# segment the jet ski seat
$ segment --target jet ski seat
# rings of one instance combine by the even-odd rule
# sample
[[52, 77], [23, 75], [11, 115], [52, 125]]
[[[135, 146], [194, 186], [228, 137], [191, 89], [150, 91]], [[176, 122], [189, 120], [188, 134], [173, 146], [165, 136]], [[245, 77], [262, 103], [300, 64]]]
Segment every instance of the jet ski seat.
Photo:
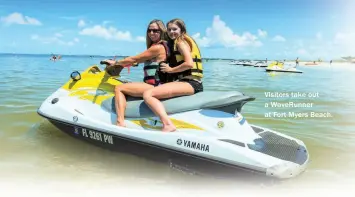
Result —
[[[203, 109], [216, 109], [230, 113], [234, 114], [235, 110], [241, 111], [242, 106], [246, 103], [255, 99], [254, 97], [246, 96], [240, 92], [234, 91], [223, 92], [219, 91], [204, 91], [193, 95], [187, 96], [176, 97], [168, 99], [163, 99], [161, 100], [166, 109], [168, 114], [171, 114], [189, 111]], [[154, 114], [146, 104], [142, 98], [139, 98], [127, 96], [127, 104], [125, 118], [142, 118], [155, 116]], [[114, 97], [112, 97], [107, 99], [102, 102], [102, 106], [105, 110], [116, 113]]]

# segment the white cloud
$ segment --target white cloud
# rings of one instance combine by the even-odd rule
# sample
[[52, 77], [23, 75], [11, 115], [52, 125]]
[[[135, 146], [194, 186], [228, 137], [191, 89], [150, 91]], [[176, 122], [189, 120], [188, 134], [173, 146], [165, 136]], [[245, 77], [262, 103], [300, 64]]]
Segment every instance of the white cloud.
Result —
[[283, 36], [279, 35], [276, 35], [272, 40], [272, 41], [277, 42], [285, 42], [286, 40]]
[[339, 31], [330, 37], [326, 37], [320, 32], [314, 33], [315, 37], [308, 40], [302, 39], [296, 39], [293, 43], [292, 48], [296, 54], [300, 56], [300, 58], [304, 58], [310, 60], [315, 60], [319, 58], [324, 59], [322, 60], [338, 59], [343, 56], [355, 56], [355, 47], [354, 49], [355, 41], [355, 34], [351, 31]]
[[36, 40], [44, 44], [57, 44], [62, 45], [73, 46], [74, 44], [79, 42], [79, 39], [77, 38], [75, 38], [71, 41], [63, 41], [63, 40], [59, 38], [63, 36], [62, 35], [57, 33], [52, 36], [48, 37], [42, 37], [36, 34], [32, 35], [31, 38], [32, 40]]
[[355, 42], [355, 33], [345, 33], [339, 32], [335, 34], [334, 40], [334, 44], [341, 45], [345, 45], [350, 44], [354, 46]]
[[42, 23], [38, 20], [34, 18], [27, 16], [23, 16], [21, 13], [15, 12], [5, 17], [1, 17], [1, 21], [6, 24], [8, 25], [13, 24], [30, 25], [42, 25]]
[[142, 36], [137, 36], [136, 39], [138, 42], [145, 42], [146, 40], [146, 38]]
[[200, 33], [194, 34], [193, 36], [196, 41], [199, 45], [207, 47], [215, 46], [216, 45], [220, 45], [226, 47], [233, 47], [231, 48], [242, 47], [252, 46], [257, 47], [262, 45], [262, 44], [255, 35], [252, 34], [248, 32], [244, 32], [241, 36], [233, 32], [231, 28], [227, 26], [225, 22], [221, 20], [219, 15], [215, 15], [213, 19], [212, 25], [213, 26], [206, 29], [206, 36], [202, 37], [201, 37]]
[[79, 27], [84, 27], [86, 25], [85, 21], [81, 19], [80, 21], [79, 19], [78, 26]]
[[199, 44], [200, 47], [209, 47], [209, 45], [210, 39], [206, 37], [202, 37], [201, 39], [200, 34], [201, 33], [197, 33], [193, 35], [192, 34], [192, 38], [196, 40], [195, 41]]
[[130, 32], [128, 31], [122, 32], [124, 31], [119, 31], [115, 28], [113, 27], [109, 27], [107, 28], [100, 25], [96, 25], [94, 26], [89, 28], [85, 28], [80, 31], [79, 34], [82, 35], [92, 36], [99, 37], [103, 38], [107, 40], [119, 40], [132, 41], [132, 37]]
[[265, 38], [267, 36], [267, 32], [263, 30], [259, 29], [258, 30], [258, 35], [263, 38]]
[[355, 33], [351, 32], [339, 32], [335, 34], [333, 41], [333, 48], [338, 50], [337, 54], [338, 53], [340, 55], [349, 55], [354, 56], [355, 54]]

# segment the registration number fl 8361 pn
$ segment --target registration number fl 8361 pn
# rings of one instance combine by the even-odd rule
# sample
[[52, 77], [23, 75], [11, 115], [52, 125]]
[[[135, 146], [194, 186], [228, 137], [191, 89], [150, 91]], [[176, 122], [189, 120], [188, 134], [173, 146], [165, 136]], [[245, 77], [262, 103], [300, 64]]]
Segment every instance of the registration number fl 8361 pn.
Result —
[[103, 133], [98, 132], [83, 128], [79, 129], [80, 128], [75, 128], [75, 133], [81, 135], [86, 138], [89, 138], [97, 141], [101, 141], [101, 142], [109, 144], [113, 144], [113, 137], [114, 136]]

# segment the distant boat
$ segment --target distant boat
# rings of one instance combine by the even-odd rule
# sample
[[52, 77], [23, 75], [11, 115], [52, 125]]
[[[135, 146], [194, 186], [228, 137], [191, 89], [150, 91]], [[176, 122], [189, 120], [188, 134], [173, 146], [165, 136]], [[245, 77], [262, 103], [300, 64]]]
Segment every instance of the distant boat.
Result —
[[355, 57], [349, 56], [345, 57], [340, 57], [343, 59], [350, 62], [355, 63]]
[[305, 65], [319, 65], [315, 62], [316, 61], [312, 62], [305, 63]]

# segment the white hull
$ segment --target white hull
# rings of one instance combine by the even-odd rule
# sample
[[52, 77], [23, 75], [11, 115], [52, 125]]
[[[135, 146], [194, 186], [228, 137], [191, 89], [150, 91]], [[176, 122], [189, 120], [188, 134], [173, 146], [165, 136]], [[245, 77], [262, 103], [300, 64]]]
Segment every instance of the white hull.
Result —
[[[210, 160], [259, 172], [275, 177], [282, 178], [290, 178], [296, 176], [305, 170], [308, 160], [308, 153], [302, 164], [298, 164], [280, 159], [248, 148], [248, 144], [254, 144], [254, 139], [260, 138], [259, 134], [267, 131], [274, 132], [264, 128], [258, 127], [264, 131], [260, 133], [256, 133], [244, 118], [238, 112], [239, 118], [237, 121], [233, 114], [208, 109], [196, 110], [171, 115], [170, 118], [178, 120], [189, 120], [189, 124], [198, 125], [203, 131], [196, 129], [179, 129], [175, 132], [165, 133], [153, 128], [152, 129], [133, 123], [131, 118], [126, 120], [126, 128], [115, 126], [116, 114], [103, 110], [101, 106], [92, 104], [90, 101], [68, 96], [69, 92], [65, 90], [60, 89], [45, 100], [38, 110], [39, 114], [49, 119], [58, 121], [67, 124], [75, 125], [72, 132], [84, 138], [89, 138], [108, 145], [117, 146], [113, 140], [113, 136], [121, 137], [182, 153], [208, 159]], [[160, 124], [157, 118], [144, 118], [138, 119], [153, 127]], [[236, 145], [232, 143], [227, 143], [220, 139], [232, 139], [237, 142], [241, 142], [242, 145]], [[224, 125], [223, 129], [219, 129], [217, 125], [217, 121], [223, 121]], [[299, 140], [287, 137], [298, 142], [302, 147], [306, 146]], [[59, 101], [53, 105], [51, 101], [57, 97]], [[285, 136], [281, 134], [276, 134], [279, 136]], [[244, 121], [241, 126], [240, 121]]]
[[[97, 66], [89, 67], [84, 73], [73, 72], [69, 81], [46, 99], [38, 109], [38, 114], [46, 118], [59, 128], [74, 137], [96, 144], [112, 147], [119, 147], [118, 138], [145, 144], [174, 152], [253, 171], [265, 174], [272, 177], [283, 178], [290, 178], [298, 175], [305, 170], [309, 160], [309, 154], [303, 142], [294, 138], [263, 128], [254, 125], [250, 125], [240, 113], [243, 104], [255, 99], [238, 92], [232, 91], [228, 92], [206, 91], [190, 96], [173, 98], [162, 101], [171, 120], [178, 129], [174, 132], [161, 132], [161, 122], [151, 111], [142, 99], [132, 98], [127, 98], [126, 117], [125, 122], [128, 127], [119, 127], [115, 125], [117, 116], [115, 112], [113, 94], [114, 86], [122, 84], [105, 71], [101, 71]], [[78, 74], [79, 78], [74, 77], [74, 73]]]
[[275, 66], [271, 67], [273, 68], [266, 68], [266, 72], [281, 72], [296, 73], [303, 73], [303, 71], [298, 70], [295, 68], [282, 68]]

